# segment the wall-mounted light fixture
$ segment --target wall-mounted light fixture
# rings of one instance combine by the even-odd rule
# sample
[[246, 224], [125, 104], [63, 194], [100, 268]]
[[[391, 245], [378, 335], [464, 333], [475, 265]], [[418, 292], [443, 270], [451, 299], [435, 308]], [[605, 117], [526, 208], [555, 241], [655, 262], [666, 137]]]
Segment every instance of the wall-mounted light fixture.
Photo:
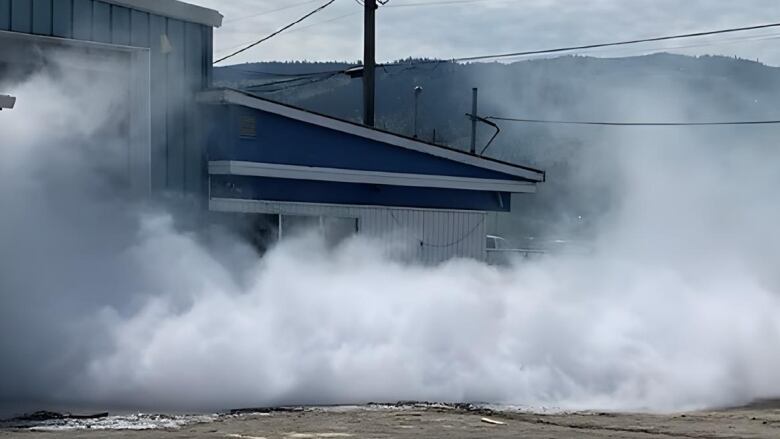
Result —
[[13, 109], [15, 105], [16, 102], [16, 98], [12, 96], [4, 95], [0, 94], [0, 112], [4, 109]]

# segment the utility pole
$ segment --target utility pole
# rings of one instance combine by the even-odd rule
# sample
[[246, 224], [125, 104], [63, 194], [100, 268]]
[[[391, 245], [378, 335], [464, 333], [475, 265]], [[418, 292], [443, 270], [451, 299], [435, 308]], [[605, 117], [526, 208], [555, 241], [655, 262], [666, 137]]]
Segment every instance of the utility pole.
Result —
[[363, 92], [363, 120], [365, 125], [374, 127], [375, 123], [375, 58], [376, 54], [375, 47], [375, 18], [377, 7], [377, 0], [364, 0], [365, 7], [364, 28], [364, 51]]
[[472, 111], [471, 115], [472, 125], [471, 141], [470, 150], [471, 154], [476, 154], [477, 122], [478, 124], [478, 88], [473, 88], [472, 105]]

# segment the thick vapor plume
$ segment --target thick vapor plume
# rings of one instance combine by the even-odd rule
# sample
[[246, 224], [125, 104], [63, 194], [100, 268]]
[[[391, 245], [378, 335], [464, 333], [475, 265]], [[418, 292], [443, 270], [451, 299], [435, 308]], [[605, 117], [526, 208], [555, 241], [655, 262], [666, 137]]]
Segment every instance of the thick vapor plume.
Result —
[[455, 260], [436, 267], [424, 267], [386, 255], [370, 238], [352, 238], [333, 250], [313, 233], [283, 242], [261, 258], [230, 234], [182, 232], [171, 213], [122, 201], [110, 184], [113, 165], [121, 155], [103, 129], [117, 109], [112, 87], [41, 73], [9, 90], [20, 99], [16, 110], [0, 113], [0, 335], [0, 405], [119, 407], [152, 410], [213, 410], [243, 406], [410, 400], [469, 401], [580, 409], [677, 410], [737, 404], [780, 393], [780, 277], [776, 269], [780, 256], [780, 207], [777, 203], [779, 149], [752, 131], [612, 131], [581, 166], [592, 166], [586, 176], [609, 175], [616, 187], [612, 210], [604, 213], [590, 254], [553, 256], [500, 268], [468, 260]]

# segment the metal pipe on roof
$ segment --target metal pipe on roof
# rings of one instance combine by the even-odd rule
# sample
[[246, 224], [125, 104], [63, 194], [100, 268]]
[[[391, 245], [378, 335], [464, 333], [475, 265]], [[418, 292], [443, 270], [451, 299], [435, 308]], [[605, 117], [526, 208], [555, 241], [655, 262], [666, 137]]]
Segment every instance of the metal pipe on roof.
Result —
[[472, 110], [471, 114], [472, 128], [471, 134], [470, 153], [472, 154], [476, 154], [476, 139], [477, 133], [478, 111], [478, 88], [472, 88]]

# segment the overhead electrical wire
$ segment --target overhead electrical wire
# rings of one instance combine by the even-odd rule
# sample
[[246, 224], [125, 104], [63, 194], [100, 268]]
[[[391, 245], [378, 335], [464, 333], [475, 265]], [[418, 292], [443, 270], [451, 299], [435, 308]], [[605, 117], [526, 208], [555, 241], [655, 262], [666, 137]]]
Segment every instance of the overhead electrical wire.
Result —
[[[605, 43], [589, 45], [521, 52], [511, 53], [513, 57], [550, 54], [607, 47], [625, 46], [647, 42], [654, 42], [723, 34], [754, 30], [780, 27], [780, 23], [770, 23], [770, 24], [718, 30], [685, 34], [651, 38], [611, 43]], [[464, 62], [474, 60], [494, 59], [498, 57], [508, 57], [511, 54], [502, 54], [500, 55], [488, 55], [460, 58], [428, 60], [404, 61], [377, 64], [377, 68], [405, 67], [409, 70], [421, 65]], [[746, 41], [754, 41], [777, 38], [778, 34], [760, 35], [744, 37], [740, 39], [713, 42], [679, 47], [680, 49], [702, 47], [709, 45], [730, 44]], [[292, 72], [289, 76], [309, 76], [309, 73], [294, 74]], [[321, 73], [334, 73], [335, 71]]]
[[253, 14], [229, 19], [224, 21], [225, 24], [237, 22], [242, 21], [253, 18], [286, 10], [298, 7], [300, 6], [317, 2], [318, 0], [307, 0], [305, 1], [289, 5], [275, 9], [263, 11], [263, 12]]
[[[311, 79], [311, 77], [300, 78], [296, 80], [280, 81], [272, 83], [267, 83], [255, 86], [244, 87], [243, 90], [258, 93], [269, 94], [296, 88], [326, 81], [339, 75], [342, 72], [338, 72], [332, 74]], [[284, 83], [289, 83], [289, 85], [284, 86], [273, 89], [265, 89], [265, 87], [273, 85], [286, 84]], [[307, 82], [300, 82], [308, 80]]]
[[[684, 45], [680, 45], [660, 48], [658, 47], [647, 49], [650, 52], [663, 49], [670, 50], [678, 50], [691, 49], [714, 46], [728, 45], [780, 39], [780, 33], [770, 33], [772, 34], [744, 36], [708, 42]], [[453, 62], [453, 60], [427, 60], [378, 64], [377, 67], [384, 69], [385, 73], [394, 76], [406, 71], [417, 69], [419, 64], [430, 64], [434, 65], [434, 70], [444, 63]], [[302, 76], [309, 76], [315, 73], [293, 73], [277, 74], [268, 72], [245, 69], [241, 72], [263, 74], [271, 76], [287, 76], [291, 77]], [[387, 67], [406, 67], [398, 72], [390, 72]], [[346, 70], [332, 70], [330, 71], [316, 72], [317, 74], [332, 73]], [[302, 30], [306, 27], [302, 27], [294, 30], [295, 31]], [[348, 68], [360, 67], [360, 65], [355, 65]], [[325, 22], [314, 23], [314, 25], [320, 24]]]
[[300, 77], [317, 76], [334, 73], [341, 73], [345, 71], [344, 69], [322, 71], [305, 73], [278, 73], [274, 72], [262, 71], [247, 69], [235, 69], [243, 73], [257, 74], [259, 75], [275, 77]]
[[[280, 33], [285, 35], [291, 33], [300, 31], [325, 24], [346, 18], [352, 16], [360, 14], [360, 11], [356, 12], [353, 12], [346, 14], [341, 15], [325, 20], [317, 22], [304, 26], [299, 27], [294, 29], [288, 29], [287, 31]], [[233, 49], [244, 46], [253, 42], [254, 40], [250, 41], [246, 41], [242, 43], [220, 50], [222, 52], [226, 52]]]
[[387, 67], [402, 65], [427, 64], [446, 62], [465, 62], [518, 57], [561, 53], [584, 50], [602, 48], [632, 45], [643, 43], [666, 41], [725, 34], [742, 32], [780, 27], [780, 23], [770, 23], [766, 24], [699, 32], [630, 40], [606, 43], [602, 43], [546, 49], [505, 53], [434, 60], [424, 60], [417, 62], [404, 62], [386, 63], [381, 65]]
[[725, 126], [748, 125], [775, 125], [780, 124], [780, 120], [760, 120], [738, 121], [691, 122], [621, 122], [599, 121], [550, 120], [544, 119], [516, 118], [512, 117], [489, 116], [484, 118], [490, 120], [536, 124], [573, 125], [596, 126], [639, 127], [670, 127], [693, 126]]
[[245, 47], [234, 52], [215, 61], [214, 64], [216, 64], [231, 58], [252, 48], [278, 35], [288, 29], [300, 23], [315, 14], [323, 10], [335, 2], [335, 0], [329, 0], [329, 1], [295, 21], [287, 25], [267, 36]]
[[325, 76], [323, 75], [313, 75], [311, 76], [306, 76], [290, 79], [281, 80], [268, 82], [257, 84], [250, 85], [243, 87], [246, 89], [257, 89], [276, 85], [292, 83], [304, 81], [311, 78], [317, 78]]
[[443, 5], [454, 5], [461, 4], [480, 3], [494, 1], [503, 2], [516, 1], [514, 0], [442, 0], [438, 1], [423, 2], [405, 3], [396, 3], [391, 5], [387, 5], [387, 7], [397, 8], [410, 7], [442, 6]]
[[[382, 68], [403, 66], [412, 69], [419, 65], [463, 62], [560, 53], [600, 48], [634, 45], [642, 43], [666, 41], [742, 32], [780, 27], [780, 23], [770, 23], [758, 25], [707, 31], [664, 36], [607, 43], [602, 43], [549, 49], [445, 59], [387, 63], [377, 64], [377, 67]], [[675, 123], [629, 123], [574, 121], [561, 121], [534, 119], [508, 118], [493, 118], [497, 120], [531, 123], [549, 123], [583, 125], [625, 126], [670, 126], [747, 125], [763, 125], [780, 123], [776, 121], [711, 122], [687, 124]], [[312, 73], [295, 73], [277, 74], [283, 76], [299, 79], [278, 81], [257, 85], [252, 88], [262, 88], [273, 85], [299, 82], [306, 79], [316, 78], [312, 81], [295, 84], [280, 89], [269, 91], [272, 92], [319, 82], [333, 77], [340, 74], [345, 74], [359, 65], [345, 69]], [[292, 23], [264, 38], [214, 62], [216, 64], [230, 58], [251, 48], [281, 33], [331, 5], [335, 0], [330, 1]], [[446, 0], [467, 2], [472, 0]], [[342, 18], [355, 13], [335, 18]], [[265, 72], [256, 72], [261, 74]]]

